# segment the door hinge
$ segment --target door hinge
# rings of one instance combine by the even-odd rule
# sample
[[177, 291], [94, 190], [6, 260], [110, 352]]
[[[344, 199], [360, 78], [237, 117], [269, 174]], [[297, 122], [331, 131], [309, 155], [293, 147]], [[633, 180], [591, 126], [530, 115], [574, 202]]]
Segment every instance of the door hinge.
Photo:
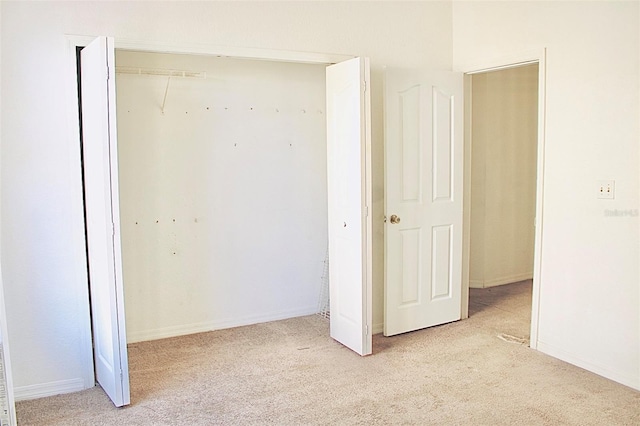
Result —
[[367, 90], [367, 81], [365, 80], [363, 80], [362, 84], [363, 92], [366, 92]]
[[368, 325], [365, 325], [365, 336], [368, 336], [369, 334], [369, 332]]
[[112, 221], [112, 236], [115, 236], [115, 225]]

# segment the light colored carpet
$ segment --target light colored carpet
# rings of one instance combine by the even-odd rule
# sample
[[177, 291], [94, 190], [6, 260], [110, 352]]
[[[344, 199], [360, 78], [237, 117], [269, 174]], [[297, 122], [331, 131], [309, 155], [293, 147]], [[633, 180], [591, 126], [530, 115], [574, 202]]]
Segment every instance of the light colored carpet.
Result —
[[374, 336], [374, 355], [362, 358], [329, 338], [327, 322], [319, 315], [130, 345], [129, 350], [132, 405], [116, 410], [99, 387], [76, 393], [17, 403], [19, 425], [247, 425], [262, 424], [285, 425], [369, 425], [373, 424], [436, 425], [640, 425], [640, 393], [540, 353], [519, 342], [528, 339], [531, 301], [531, 285], [530, 281], [489, 289], [471, 290], [470, 319], [390, 338]]

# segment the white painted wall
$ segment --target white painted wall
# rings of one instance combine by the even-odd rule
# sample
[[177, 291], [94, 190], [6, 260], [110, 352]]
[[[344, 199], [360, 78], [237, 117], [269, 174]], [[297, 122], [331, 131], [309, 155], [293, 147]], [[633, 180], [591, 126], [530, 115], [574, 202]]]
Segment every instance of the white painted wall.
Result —
[[69, 67], [73, 53], [69, 51], [65, 34], [114, 35], [117, 42], [122, 39], [197, 45], [201, 44], [332, 53], [369, 56], [372, 64], [372, 90], [374, 189], [374, 322], [381, 330], [382, 318], [383, 237], [382, 79], [382, 66], [448, 69], [452, 62], [451, 7], [450, 2], [198, 2], [2, 2], [1, 30], [2, 83], [2, 103], [12, 108], [2, 108], [1, 223], [2, 262], [16, 394], [21, 399], [86, 388], [93, 385], [88, 311], [78, 144], [75, 129], [73, 70]]
[[533, 273], [536, 187], [536, 172], [538, 96], [538, 65], [530, 65], [472, 75], [471, 82], [472, 122], [471, 199], [470, 260], [470, 287], [481, 288], [511, 283], [532, 278]]
[[[505, 60], [512, 55], [547, 47], [546, 134], [544, 165], [543, 224], [538, 349], [635, 388], [640, 388], [640, 355], [639, 232], [638, 219], [639, 197], [639, 85], [640, 81], [639, 2], [482, 2], [453, 2], [454, 69], [467, 71]], [[611, 200], [596, 199], [595, 186], [598, 179], [616, 179], [616, 198]], [[609, 216], [607, 211], [621, 211], [621, 216]]]
[[325, 90], [325, 66], [187, 55], [173, 55], [120, 51], [116, 53], [116, 67], [134, 67], [149, 70], [186, 70], [200, 73], [207, 78], [172, 78], [166, 92], [168, 76], [117, 74], [117, 96], [120, 196], [127, 340], [133, 342], [317, 313], [322, 272], [327, 248], [327, 200]]

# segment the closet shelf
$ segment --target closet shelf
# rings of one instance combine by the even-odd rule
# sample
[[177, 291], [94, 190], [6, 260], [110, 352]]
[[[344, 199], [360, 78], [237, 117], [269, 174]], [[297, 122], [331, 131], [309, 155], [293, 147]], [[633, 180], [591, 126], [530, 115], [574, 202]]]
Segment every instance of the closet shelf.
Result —
[[207, 73], [205, 72], [183, 70], [167, 69], [149, 68], [127, 67], [116, 67], [116, 73], [122, 74], [143, 75], [157, 76], [174, 77], [196, 78], [207, 79]]

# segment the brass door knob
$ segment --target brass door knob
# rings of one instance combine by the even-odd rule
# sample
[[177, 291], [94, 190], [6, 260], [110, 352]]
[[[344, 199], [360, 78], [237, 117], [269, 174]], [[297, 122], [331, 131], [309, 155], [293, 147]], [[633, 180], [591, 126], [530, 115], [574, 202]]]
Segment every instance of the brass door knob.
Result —
[[391, 215], [390, 219], [390, 223], [392, 224], [396, 224], [400, 223], [400, 217], [399, 217], [396, 215]]

